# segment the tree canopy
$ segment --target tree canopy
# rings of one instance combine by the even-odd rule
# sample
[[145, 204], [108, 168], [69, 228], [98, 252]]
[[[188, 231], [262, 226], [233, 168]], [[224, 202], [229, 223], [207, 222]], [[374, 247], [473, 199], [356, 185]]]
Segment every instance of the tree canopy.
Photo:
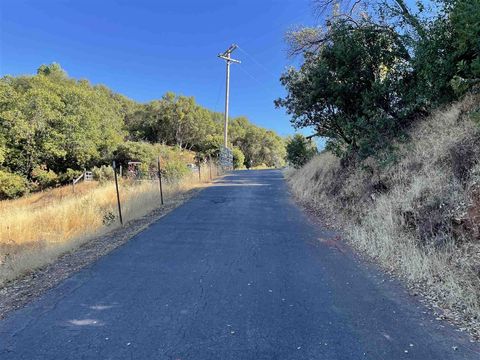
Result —
[[316, 1], [319, 10], [332, 12], [323, 26], [301, 28], [287, 34], [291, 55], [301, 55], [303, 62], [299, 68], [290, 68], [280, 78], [288, 94], [275, 102], [277, 106], [285, 108], [295, 128], [313, 128], [316, 135], [326, 138], [328, 147], [343, 156], [352, 154], [361, 158], [379, 154], [390, 148], [393, 139], [403, 139], [406, 130], [419, 115], [425, 115], [436, 107], [459, 98], [469, 91], [475, 91], [479, 88], [480, 73], [480, 0], [436, 0], [434, 9], [426, 10], [431, 3], [418, 1], [414, 12], [403, 0], [381, 0], [349, 2]]
[[[194, 98], [168, 92], [159, 99], [145, 104], [138, 103], [112, 91], [104, 85], [92, 85], [86, 80], [71, 79], [58, 63], [40, 66], [35, 76], [6, 76], [0, 79], [0, 189], [0, 198], [17, 196], [26, 191], [54, 185], [66, 181], [83, 169], [110, 164], [113, 159], [120, 161], [129, 156], [151, 154], [159, 149], [155, 144], [162, 144], [182, 149], [195, 151], [205, 156], [216, 157], [222, 144], [223, 114], [213, 112], [197, 104]], [[283, 165], [285, 151], [283, 139], [271, 131], [256, 126], [243, 117], [238, 119], [232, 119], [231, 146], [237, 147], [253, 164]], [[241, 158], [237, 150], [237, 161]]]

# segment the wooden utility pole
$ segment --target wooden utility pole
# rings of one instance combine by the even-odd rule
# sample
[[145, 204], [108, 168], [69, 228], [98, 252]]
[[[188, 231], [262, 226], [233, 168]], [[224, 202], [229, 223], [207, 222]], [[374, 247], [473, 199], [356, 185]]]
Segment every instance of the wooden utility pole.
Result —
[[228, 127], [229, 105], [230, 80], [230, 65], [233, 61], [233, 63], [241, 63], [240, 61], [231, 58], [231, 53], [236, 49], [238, 45], [232, 44], [225, 52], [218, 55], [218, 57], [226, 61], [226, 85], [225, 104], [225, 108], [224, 131], [224, 147], [227, 148], [228, 142]]

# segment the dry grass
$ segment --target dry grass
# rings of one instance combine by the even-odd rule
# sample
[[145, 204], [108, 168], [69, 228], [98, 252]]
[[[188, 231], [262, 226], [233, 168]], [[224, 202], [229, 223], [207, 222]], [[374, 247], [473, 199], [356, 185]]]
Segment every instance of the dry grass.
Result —
[[[109, 182], [103, 184], [92, 182], [77, 185], [75, 195], [70, 186], [50, 190], [14, 200], [0, 202], [0, 285], [25, 273], [54, 261], [59, 255], [73, 250], [90, 239], [119, 227], [115, 185]], [[142, 217], [160, 206], [159, 185], [157, 181], [146, 181], [138, 182], [120, 181], [120, 193], [124, 222]], [[199, 179], [198, 173], [190, 173], [176, 184], [164, 184], [164, 199], [167, 204], [174, 202], [179, 195], [191, 189], [202, 186], [210, 179], [210, 170], [207, 166], [201, 173], [203, 179]], [[212, 177], [219, 176], [219, 171], [212, 165]]]
[[446, 309], [454, 320], [468, 322], [472, 334], [480, 335], [480, 137], [480, 127], [471, 120], [470, 112], [478, 108], [479, 98], [469, 98], [436, 113], [420, 122], [411, 132], [411, 141], [407, 144], [398, 144], [400, 160], [391, 168], [381, 168], [370, 158], [355, 167], [342, 168], [339, 160], [329, 153], [322, 153], [300, 170], [285, 173], [293, 191], [300, 200], [335, 218], [348, 235], [354, 247], [373, 258], [387, 268], [398, 273], [411, 284], [423, 289], [432, 302]]

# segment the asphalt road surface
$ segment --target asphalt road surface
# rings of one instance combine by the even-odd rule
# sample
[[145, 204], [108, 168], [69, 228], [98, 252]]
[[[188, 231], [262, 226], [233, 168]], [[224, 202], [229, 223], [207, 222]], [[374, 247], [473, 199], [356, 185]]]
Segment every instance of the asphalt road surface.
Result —
[[0, 359], [206, 359], [324, 359], [328, 360], [373, 359], [391, 360], [400, 359], [480, 359], [479, 347], [447, 324], [436, 320], [416, 299], [408, 296], [401, 286], [370, 265], [365, 265], [342, 247], [334, 246], [333, 234], [312, 223], [290, 198], [280, 170], [237, 172], [221, 180], [153, 225], [126, 244], [65, 281], [25, 308], [13, 313], [0, 323]]

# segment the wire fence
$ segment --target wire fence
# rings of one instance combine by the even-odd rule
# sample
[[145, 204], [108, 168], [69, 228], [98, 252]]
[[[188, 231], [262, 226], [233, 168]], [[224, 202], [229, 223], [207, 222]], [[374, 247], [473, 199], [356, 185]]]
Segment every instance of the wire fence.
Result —
[[198, 161], [194, 164], [188, 164], [179, 173], [169, 172], [158, 157], [156, 166], [142, 167], [140, 162], [128, 162], [126, 167], [113, 161], [111, 166], [101, 166], [98, 171], [90, 172], [85, 170], [83, 174], [72, 181], [73, 192], [80, 196], [79, 187], [80, 183], [97, 182], [103, 185], [111, 184], [111, 189], [115, 189], [115, 211], [112, 206], [112, 200], [102, 216], [103, 225], [110, 225], [117, 221], [123, 226], [125, 222], [142, 216], [150, 211], [171, 201], [177, 201], [176, 195], [211, 181], [232, 168], [223, 163], [221, 158], [217, 159], [209, 159]]

